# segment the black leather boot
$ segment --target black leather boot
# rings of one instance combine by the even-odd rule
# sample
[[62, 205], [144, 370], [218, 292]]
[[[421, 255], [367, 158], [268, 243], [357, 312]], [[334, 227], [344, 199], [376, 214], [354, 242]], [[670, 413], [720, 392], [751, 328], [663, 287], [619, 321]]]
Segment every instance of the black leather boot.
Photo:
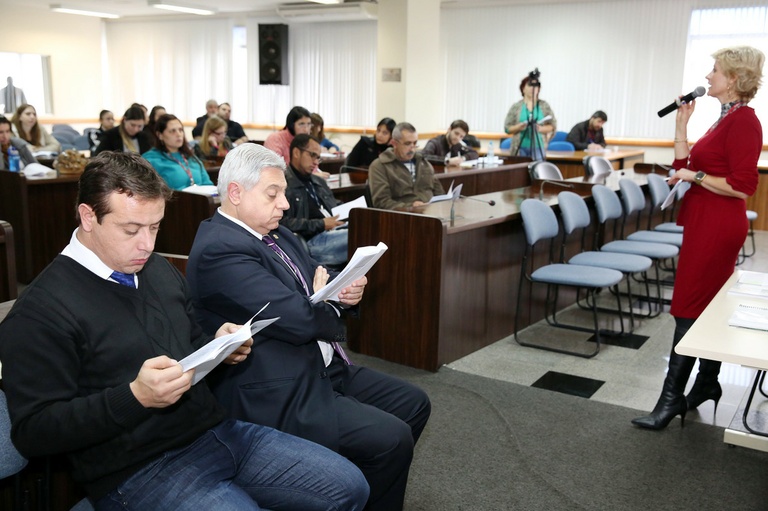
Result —
[[681, 427], [684, 426], [684, 420], [688, 407], [684, 393], [686, 385], [696, 359], [692, 357], [684, 356], [675, 353], [674, 348], [692, 324], [694, 320], [682, 320], [676, 317], [676, 325], [667, 373], [660, 397], [650, 415], [633, 419], [632, 424], [644, 428], [658, 430], [665, 428], [677, 414], [681, 416]]
[[689, 410], [695, 409], [706, 401], [712, 399], [714, 402], [714, 407], [715, 413], [719, 401], [722, 395], [722, 389], [718, 381], [718, 377], [721, 366], [721, 362], [704, 359], [699, 359], [699, 370], [694, 384], [690, 392], [686, 398]]

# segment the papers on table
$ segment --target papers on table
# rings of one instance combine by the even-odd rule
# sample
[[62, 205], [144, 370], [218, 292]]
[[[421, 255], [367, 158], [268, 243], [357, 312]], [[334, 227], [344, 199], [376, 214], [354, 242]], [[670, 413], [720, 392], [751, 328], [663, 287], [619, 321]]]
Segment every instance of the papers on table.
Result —
[[764, 307], [741, 304], [740, 303], [729, 319], [728, 325], [761, 330], [768, 330], [768, 307]]
[[748, 271], [742, 271], [738, 281], [728, 290], [728, 294], [762, 298], [768, 299], [768, 273]]
[[216, 185], [192, 185], [181, 190], [181, 191], [191, 193], [202, 195], [211, 196], [218, 196], [218, 190]]
[[196, 369], [192, 383], [193, 385], [197, 383], [246, 341], [265, 327], [279, 319], [279, 317], [257, 321], [252, 321], [270, 304], [268, 303], [244, 325], [234, 333], [218, 337], [180, 361], [181, 366], [185, 372], [191, 369]]
[[677, 193], [678, 189], [684, 181], [680, 180], [676, 182], [663, 202], [660, 208], [663, 210], [670, 206], [673, 202]]
[[454, 190], [453, 185], [453, 180], [447, 193], [440, 195], [435, 195], [430, 199], [429, 203], [433, 203], [448, 200], [455, 200], [459, 198], [460, 194], [463, 184], [458, 185]]
[[375, 246], [358, 247], [343, 271], [323, 288], [312, 295], [310, 299], [312, 303], [318, 303], [327, 300], [336, 301], [341, 290], [348, 286], [353, 282], [364, 276], [388, 248], [384, 243], [380, 242]]
[[23, 174], [28, 177], [41, 176], [53, 171], [52, 169], [41, 164], [36, 162], [27, 164], [22, 170]]
[[361, 196], [356, 199], [352, 201], [338, 205], [332, 209], [332, 216], [338, 215], [340, 217], [338, 219], [342, 221], [348, 219], [350, 210], [356, 208], [367, 208], [367, 204], [364, 196]]

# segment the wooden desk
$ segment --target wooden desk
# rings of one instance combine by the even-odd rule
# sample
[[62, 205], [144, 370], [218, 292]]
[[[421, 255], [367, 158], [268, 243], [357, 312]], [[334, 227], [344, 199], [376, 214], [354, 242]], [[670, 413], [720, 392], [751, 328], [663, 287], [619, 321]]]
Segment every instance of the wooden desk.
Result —
[[68, 243], [72, 233], [77, 226], [75, 215], [75, 207], [79, 176], [66, 176], [58, 177], [54, 171], [42, 177], [27, 177], [20, 173], [0, 170], [0, 218], [9, 222], [13, 227], [15, 239], [17, 275], [20, 282], [29, 283]]
[[219, 196], [214, 197], [184, 192], [176, 191], [170, 201], [166, 204], [165, 213], [155, 244], [155, 251], [167, 254], [188, 255], [200, 224], [204, 220], [212, 216], [220, 204]]
[[612, 163], [614, 170], [627, 169], [632, 168], [635, 163], [640, 163], [644, 161], [644, 150], [624, 150], [600, 152], [574, 151], [575, 152], [559, 151], [546, 151], [546, 159], [559, 167], [565, 179], [584, 175], [583, 159], [587, 156], [602, 156], [608, 159]]
[[[679, 354], [737, 364], [764, 371], [768, 370], [768, 332], [729, 326], [728, 320], [739, 304], [768, 307], [768, 300], [757, 298], [731, 295], [727, 292], [738, 280], [742, 271], [736, 270], [692, 326], [674, 350]], [[737, 413], [729, 428], [725, 430], [724, 439], [726, 443], [748, 447], [768, 452], [768, 439], [748, 433], [741, 424], [741, 414]]]
[[[374, 245], [382, 240], [390, 248], [368, 274], [369, 285], [360, 307], [360, 320], [348, 321], [349, 346], [355, 351], [414, 367], [435, 371], [442, 365], [473, 352], [513, 333], [515, 304], [522, 257], [526, 244], [518, 207], [525, 198], [539, 195], [539, 186], [490, 193], [458, 200], [455, 205], [454, 222], [450, 222], [451, 203], [447, 201], [429, 205], [417, 213], [412, 213], [371, 209], [355, 209], [351, 210], [349, 241], [350, 255], [357, 246]], [[543, 318], [544, 289], [534, 297], [522, 297], [527, 304], [523, 326]], [[548, 185], [545, 189], [545, 199], [555, 205], [556, 195], [563, 189]], [[574, 190], [585, 195], [590, 195], [591, 184], [574, 184]]]

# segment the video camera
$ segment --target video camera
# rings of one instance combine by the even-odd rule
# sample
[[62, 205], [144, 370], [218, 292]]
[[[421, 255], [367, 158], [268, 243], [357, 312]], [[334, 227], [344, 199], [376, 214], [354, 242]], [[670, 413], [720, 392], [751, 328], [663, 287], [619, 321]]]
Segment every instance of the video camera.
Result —
[[540, 82], [539, 78], [540, 76], [540, 72], [538, 68], [536, 68], [528, 74], [528, 84], [532, 87], [540, 87]]

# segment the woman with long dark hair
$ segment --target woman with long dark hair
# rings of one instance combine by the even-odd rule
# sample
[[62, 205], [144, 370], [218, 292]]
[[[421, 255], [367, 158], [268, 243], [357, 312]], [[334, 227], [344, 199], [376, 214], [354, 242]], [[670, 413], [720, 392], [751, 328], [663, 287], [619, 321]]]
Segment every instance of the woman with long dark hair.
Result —
[[165, 114], [160, 117], [156, 124], [156, 146], [142, 155], [146, 159], [150, 162], [155, 169], [171, 188], [178, 190], [194, 185], [209, 185], [213, 184], [200, 159], [195, 156], [186, 141], [183, 125], [177, 117], [171, 114]]

